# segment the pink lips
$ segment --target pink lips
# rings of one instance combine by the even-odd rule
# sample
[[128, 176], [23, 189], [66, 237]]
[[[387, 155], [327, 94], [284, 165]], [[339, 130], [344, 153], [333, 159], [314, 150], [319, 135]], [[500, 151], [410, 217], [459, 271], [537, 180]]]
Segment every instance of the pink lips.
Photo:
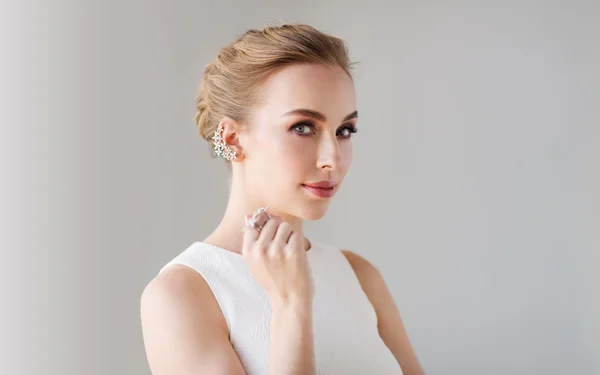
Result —
[[319, 182], [303, 184], [302, 186], [309, 191], [315, 195], [321, 198], [327, 198], [332, 197], [335, 193], [335, 188], [337, 184], [333, 181], [319, 181]]

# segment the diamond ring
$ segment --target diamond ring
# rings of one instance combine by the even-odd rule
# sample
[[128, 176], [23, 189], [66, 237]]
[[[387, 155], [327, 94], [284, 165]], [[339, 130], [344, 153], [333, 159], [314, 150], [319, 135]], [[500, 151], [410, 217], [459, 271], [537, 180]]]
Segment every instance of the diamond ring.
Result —
[[247, 226], [254, 228], [259, 232], [262, 230], [267, 221], [271, 219], [271, 216], [266, 211], [271, 207], [267, 206], [258, 209], [254, 212], [252, 216], [247, 222]]

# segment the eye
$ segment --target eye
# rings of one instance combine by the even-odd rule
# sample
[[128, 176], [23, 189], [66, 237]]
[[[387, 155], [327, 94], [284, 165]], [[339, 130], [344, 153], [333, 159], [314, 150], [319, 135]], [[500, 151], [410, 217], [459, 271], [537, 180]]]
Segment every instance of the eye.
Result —
[[302, 122], [294, 125], [290, 128], [300, 135], [306, 136], [312, 134], [314, 131], [314, 127], [312, 123], [306, 122]]
[[350, 138], [352, 135], [353, 134], [357, 132], [357, 128], [354, 125], [350, 124], [342, 127], [337, 131], [337, 135], [342, 137], [343, 138]]

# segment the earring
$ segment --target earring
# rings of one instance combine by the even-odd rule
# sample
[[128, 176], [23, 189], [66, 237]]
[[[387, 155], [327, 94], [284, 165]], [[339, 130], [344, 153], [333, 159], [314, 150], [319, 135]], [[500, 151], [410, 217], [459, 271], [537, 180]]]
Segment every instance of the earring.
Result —
[[220, 123], [213, 136], [213, 142], [215, 150], [215, 154], [218, 156], [222, 156], [225, 160], [230, 161], [236, 158], [236, 152], [231, 150], [227, 145], [221, 135], [223, 131], [223, 127]]

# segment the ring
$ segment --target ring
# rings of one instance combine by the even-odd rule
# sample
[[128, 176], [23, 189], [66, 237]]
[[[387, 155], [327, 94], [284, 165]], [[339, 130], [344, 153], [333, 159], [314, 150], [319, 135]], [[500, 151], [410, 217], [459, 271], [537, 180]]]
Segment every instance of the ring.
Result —
[[259, 232], [262, 230], [267, 221], [271, 219], [271, 217], [266, 211], [271, 207], [267, 206], [258, 209], [255, 211], [250, 219], [248, 219], [247, 226], [254, 228]]

